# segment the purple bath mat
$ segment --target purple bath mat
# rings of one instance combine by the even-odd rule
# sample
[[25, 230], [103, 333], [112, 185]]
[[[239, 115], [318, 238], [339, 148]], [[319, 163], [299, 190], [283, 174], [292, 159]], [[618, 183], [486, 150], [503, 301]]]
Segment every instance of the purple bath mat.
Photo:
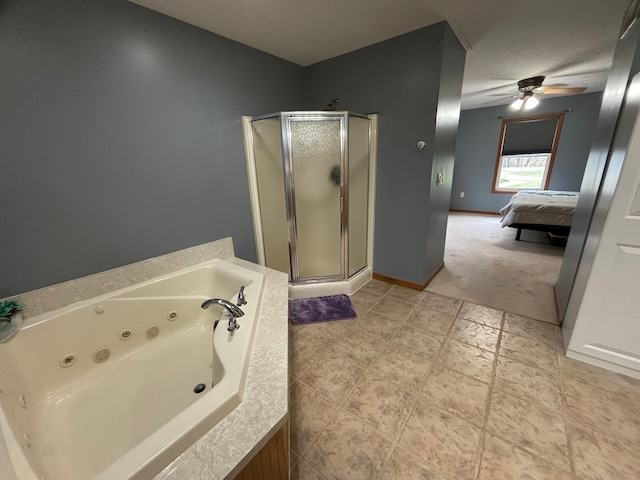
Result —
[[344, 319], [355, 318], [357, 315], [348, 296], [344, 294], [336, 295], [311, 298], [290, 300], [289, 305], [290, 318], [292, 324], [304, 324]]

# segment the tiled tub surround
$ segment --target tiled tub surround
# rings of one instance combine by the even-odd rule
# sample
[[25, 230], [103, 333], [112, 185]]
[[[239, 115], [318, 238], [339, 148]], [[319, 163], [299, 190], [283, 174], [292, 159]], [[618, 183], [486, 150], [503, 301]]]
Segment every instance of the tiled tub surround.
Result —
[[[244, 395], [243, 402], [199, 440], [185, 451], [160, 473], [156, 478], [202, 478], [211, 479], [224, 478], [240, 469], [248, 459], [249, 453], [258, 450], [287, 420], [288, 403], [287, 390], [287, 279], [285, 275], [233, 257], [233, 247], [229, 238], [169, 255], [167, 259], [161, 257], [122, 268], [130, 272], [114, 270], [43, 290], [45, 300], [51, 296], [75, 299], [89, 291], [93, 291], [103, 284], [100, 276], [105, 275], [104, 283], [128, 281], [126, 276], [132, 271], [138, 274], [137, 280], [148, 275], [149, 270], [156, 274], [179, 269], [215, 257], [224, 257], [227, 262], [264, 274], [264, 285]], [[29, 478], [19, 467], [16, 475], [7, 455], [7, 447], [0, 438], [0, 477], [7, 480]], [[32, 292], [19, 297], [24, 302], [34, 305], [39, 292]]]
[[640, 381], [565, 358], [559, 327], [429, 292], [419, 292], [374, 280], [351, 297], [359, 315], [356, 319], [290, 327], [291, 422], [292, 479], [317, 480], [410, 480], [593, 479], [640, 479], [640, 460], [636, 454], [640, 438]]

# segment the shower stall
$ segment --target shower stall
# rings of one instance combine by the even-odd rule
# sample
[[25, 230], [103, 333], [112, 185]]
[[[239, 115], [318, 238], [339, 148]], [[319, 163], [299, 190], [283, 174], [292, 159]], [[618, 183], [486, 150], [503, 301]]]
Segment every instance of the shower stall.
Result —
[[289, 274], [289, 298], [304, 298], [343, 293], [351, 294], [372, 277], [373, 232], [377, 125], [377, 115], [363, 115], [345, 111], [305, 111], [301, 112], [283, 112], [257, 117], [242, 117], [258, 260], [261, 264]]

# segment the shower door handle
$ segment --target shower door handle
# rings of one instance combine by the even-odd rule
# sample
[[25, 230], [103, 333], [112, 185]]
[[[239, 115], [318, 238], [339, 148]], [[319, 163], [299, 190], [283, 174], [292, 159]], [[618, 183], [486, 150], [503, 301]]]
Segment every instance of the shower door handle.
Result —
[[343, 210], [343, 198], [344, 197], [340, 196], [340, 211], [342, 214]]

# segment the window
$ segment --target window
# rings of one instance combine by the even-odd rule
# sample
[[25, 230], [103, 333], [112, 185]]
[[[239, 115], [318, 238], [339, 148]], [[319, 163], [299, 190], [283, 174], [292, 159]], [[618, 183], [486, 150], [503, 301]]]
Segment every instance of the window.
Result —
[[522, 189], [531, 189], [544, 190], [548, 187], [564, 113], [537, 116], [503, 119], [495, 170], [492, 192], [497, 193], [514, 193]]
[[538, 153], [536, 154], [526, 154], [504, 155], [501, 156], [500, 170], [497, 184], [495, 186], [495, 190], [507, 190], [512, 191], [520, 189], [545, 189], [546, 183], [548, 176], [550, 153]]

